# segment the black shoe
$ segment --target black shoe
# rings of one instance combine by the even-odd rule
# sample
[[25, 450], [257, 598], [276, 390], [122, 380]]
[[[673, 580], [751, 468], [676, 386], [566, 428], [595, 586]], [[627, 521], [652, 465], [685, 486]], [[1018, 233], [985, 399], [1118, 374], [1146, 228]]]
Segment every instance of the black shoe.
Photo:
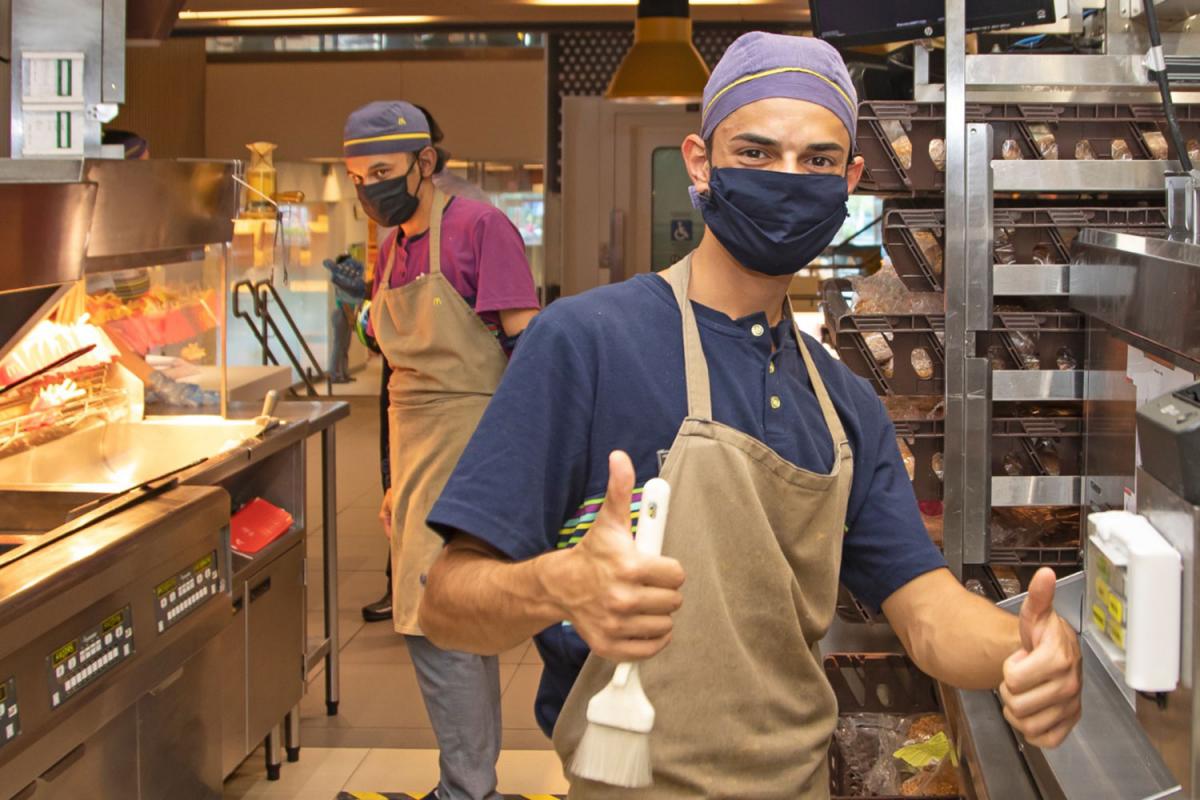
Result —
[[377, 622], [391, 620], [393, 616], [392, 597], [390, 590], [383, 597], [378, 600], [363, 607], [362, 612], [363, 619], [367, 622]]

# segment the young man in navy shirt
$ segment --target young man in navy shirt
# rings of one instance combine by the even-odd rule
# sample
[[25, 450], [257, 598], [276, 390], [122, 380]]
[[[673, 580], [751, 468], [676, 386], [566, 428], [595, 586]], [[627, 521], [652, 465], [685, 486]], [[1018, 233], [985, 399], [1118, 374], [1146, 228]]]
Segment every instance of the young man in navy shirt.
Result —
[[[1079, 652], [1075, 634], [1052, 610], [1053, 573], [1039, 572], [1020, 620], [966, 591], [952, 576], [924, 529], [887, 414], [869, 386], [806, 337], [810, 370], [796, 331], [784, 311], [790, 276], [829, 244], [846, 215], [845, 200], [862, 175], [863, 163], [850, 150], [857, 114], [853, 87], [839, 54], [820, 41], [801, 37], [748, 34], [732, 46], [714, 71], [705, 93], [701, 136], [689, 136], [682, 149], [707, 229], [691, 260], [687, 292], [710, 378], [712, 421], [766, 445], [777, 468], [836, 474], [834, 429], [842, 428], [853, 458], [853, 477], [839, 513], [846, 529], [820, 558], [860, 600], [883, 611], [918, 666], [935, 677], [962, 688], [1000, 689], [1009, 721], [1035, 746], [1056, 746], [1079, 718]], [[638, 555], [631, 542], [631, 508], [638, 509], [638, 488], [656, 474], [689, 409], [680, 305], [668, 282], [654, 274], [557, 301], [531, 323], [487, 412], [428, 520], [449, 542], [431, 572], [421, 611], [422, 629], [443, 647], [496, 654], [534, 635], [545, 666], [536, 706], [538, 722], [549, 736], [589, 654], [611, 661], [639, 660], [696, 644], [671, 634], [680, 607], [722, 588], [692, 583], [677, 558]], [[774, 504], [776, 496], [725, 496], [717, 475], [702, 503], [727, 520], [730, 510]], [[683, 530], [668, 521], [667, 539], [740, 537], [737, 522], [722, 531]], [[740, 644], [765, 655], [779, 644], [742, 637]], [[720, 737], [720, 725], [695, 729], [695, 738]], [[821, 408], [825, 391], [837, 412], [834, 426]], [[815, 573], [797, 573], [798, 593]], [[712, 785], [677, 796], [712, 795]], [[820, 796], [784, 788], [779, 796]], [[780, 603], [770, 613], [790, 614]]]

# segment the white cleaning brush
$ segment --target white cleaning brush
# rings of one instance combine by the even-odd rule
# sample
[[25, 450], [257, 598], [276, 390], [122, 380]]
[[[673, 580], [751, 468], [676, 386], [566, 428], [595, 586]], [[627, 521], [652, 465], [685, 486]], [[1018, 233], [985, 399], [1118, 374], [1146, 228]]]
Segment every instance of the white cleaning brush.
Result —
[[[609, 684], [591, 699], [587, 708], [588, 725], [571, 762], [570, 772], [579, 777], [616, 786], [635, 788], [652, 785], [649, 735], [655, 722], [655, 711], [641, 687], [637, 663], [620, 663]], [[669, 483], [654, 477], [643, 488], [635, 545], [640, 553], [656, 556], [661, 554], [670, 494]]]

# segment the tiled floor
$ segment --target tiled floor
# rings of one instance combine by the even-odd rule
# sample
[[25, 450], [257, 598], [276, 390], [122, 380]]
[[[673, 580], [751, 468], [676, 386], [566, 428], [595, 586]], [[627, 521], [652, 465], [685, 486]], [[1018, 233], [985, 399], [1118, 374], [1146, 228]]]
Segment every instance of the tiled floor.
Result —
[[[325, 715], [323, 667], [313, 671], [301, 709], [302, 756], [298, 763], [284, 765], [280, 782], [267, 782], [261, 751], [251, 756], [225, 784], [226, 799], [291, 798], [298, 800], [333, 800], [338, 791], [424, 792], [437, 783], [436, 745], [402, 638], [386, 623], [363, 623], [360, 606], [379, 597], [384, 589], [387, 543], [377, 518], [382, 496], [378, 472], [378, 372], [375, 366], [343, 389], [371, 393], [364, 396], [341, 395], [352, 404], [352, 416], [337, 428], [339, 618], [341, 653], [341, 705], [336, 718]], [[515, 793], [564, 793], [566, 788], [559, 762], [533, 719], [533, 700], [541, 668], [536, 648], [527, 643], [501, 656], [502, 706], [504, 751], [499, 765], [500, 791]], [[309, 447], [309, 631], [314, 638], [322, 631], [324, 601], [320, 591], [323, 562], [320, 532], [320, 442], [313, 440]]]

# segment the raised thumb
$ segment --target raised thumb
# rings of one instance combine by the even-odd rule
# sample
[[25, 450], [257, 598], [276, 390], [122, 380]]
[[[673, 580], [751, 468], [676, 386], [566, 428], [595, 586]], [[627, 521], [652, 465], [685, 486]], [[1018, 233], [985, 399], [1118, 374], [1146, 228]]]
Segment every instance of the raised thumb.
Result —
[[609, 479], [603, 504], [598, 514], [597, 522], [604, 521], [609, 524], [618, 525], [631, 532], [631, 511], [632, 495], [635, 479], [635, 472], [630, 458], [624, 451], [616, 450], [609, 454]]
[[1022, 606], [1019, 624], [1022, 646], [1026, 652], [1032, 652], [1039, 643], [1046, 624], [1052, 617], [1054, 610], [1054, 600], [1056, 581], [1056, 575], [1050, 568], [1044, 567], [1036, 573], [1029, 586], [1028, 594]]

